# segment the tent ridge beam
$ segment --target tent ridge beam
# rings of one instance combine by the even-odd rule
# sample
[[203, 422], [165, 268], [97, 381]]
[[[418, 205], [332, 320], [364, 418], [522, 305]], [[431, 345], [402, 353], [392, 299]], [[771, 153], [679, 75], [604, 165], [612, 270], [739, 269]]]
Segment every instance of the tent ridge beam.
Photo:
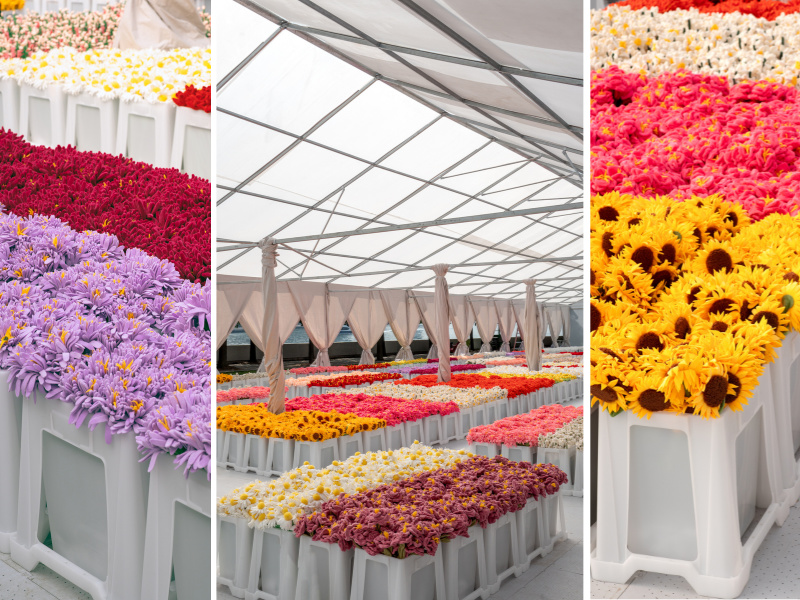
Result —
[[[583, 86], [584, 79], [535, 71], [530, 69], [500, 65], [496, 67], [484, 61], [464, 58], [422, 50], [381, 42], [376, 40], [375, 47], [402, 54], [407, 54], [460, 65], [525, 77], [579, 87]], [[299, 31], [309, 34], [336, 39], [360, 45], [374, 46], [362, 38], [317, 28], [287, 22], [285, 26], [287, 29]]]
[[480, 221], [487, 221], [495, 219], [571, 210], [584, 208], [582, 203], [568, 204], [546, 207], [538, 207], [513, 211], [508, 211], [478, 215], [440, 219], [424, 222], [401, 224], [376, 228], [362, 229], [316, 235], [302, 236], [276, 240], [277, 243], [287, 243], [346, 237], [353, 235], [360, 235], [411, 229], [422, 229], [453, 224]]

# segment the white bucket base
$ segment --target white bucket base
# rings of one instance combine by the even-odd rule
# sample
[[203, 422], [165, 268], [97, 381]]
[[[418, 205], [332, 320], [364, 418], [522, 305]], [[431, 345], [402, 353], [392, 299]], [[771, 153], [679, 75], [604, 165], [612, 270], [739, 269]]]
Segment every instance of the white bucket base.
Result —
[[256, 531], [253, 538], [253, 545], [249, 573], [248, 588], [245, 594], [245, 600], [295, 600], [297, 586], [300, 540], [294, 536], [294, 532], [276, 529], [269, 529]]
[[217, 544], [218, 568], [217, 583], [226, 586], [234, 597], [239, 598], [245, 597], [250, 576], [251, 553], [253, 548], [254, 530], [248, 527], [248, 522], [244, 519], [217, 515]]

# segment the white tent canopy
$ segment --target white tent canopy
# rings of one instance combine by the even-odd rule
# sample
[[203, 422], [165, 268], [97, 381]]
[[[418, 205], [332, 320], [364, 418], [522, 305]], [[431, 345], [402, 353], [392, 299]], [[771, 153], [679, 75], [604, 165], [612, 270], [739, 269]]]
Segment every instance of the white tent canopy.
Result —
[[[562, 3], [459, 0], [223, 0], [218, 25], [239, 41], [218, 57], [217, 140], [217, 241], [218, 329], [225, 334], [239, 321], [259, 348], [264, 308], [258, 278], [263, 269], [259, 242], [270, 237], [277, 245], [278, 322], [279, 338], [284, 341], [300, 319], [323, 356], [344, 321], [351, 321], [367, 357], [370, 344], [386, 321], [407, 344], [420, 319], [429, 318], [425, 296], [433, 301], [435, 264], [447, 265], [450, 318], [462, 342], [477, 317], [482, 336], [491, 337], [499, 323], [504, 342], [510, 337], [512, 323], [521, 324], [517, 302], [525, 303], [525, 280], [535, 278], [537, 301], [555, 308], [549, 328], [569, 333], [560, 308], [582, 298], [582, 204], [581, 39], [564, 15], [581, 13], [577, 0]], [[388, 307], [405, 308], [394, 315]]]

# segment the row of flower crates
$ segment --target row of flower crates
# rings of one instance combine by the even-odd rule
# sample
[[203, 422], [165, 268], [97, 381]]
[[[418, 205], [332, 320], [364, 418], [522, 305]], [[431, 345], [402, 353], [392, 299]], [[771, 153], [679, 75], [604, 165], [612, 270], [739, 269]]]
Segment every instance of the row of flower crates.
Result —
[[211, 597], [211, 585], [207, 572], [211, 527], [211, 487], [205, 470], [185, 477], [182, 468], [176, 469], [171, 456], [159, 456], [153, 469], [149, 474], [137, 449], [133, 433], [114, 435], [110, 444], [105, 441], [105, 425], [98, 425], [94, 431], [69, 424], [70, 405], [42, 396], [23, 400], [8, 391], [7, 371], [0, 371], [0, 552], [10, 553], [13, 561], [30, 571], [43, 564], [97, 599], [122, 600], [166, 600], [171, 596], [183, 600]]
[[95, 151], [124, 156], [160, 167], [173, 168], [209, 179], [211, 159], [211, 117], [209, 113], [175, 105], [171, 102], [150, 103], [146, 102], [123, 102], [118, 99], [106, 100], [87, 93], [69, 95], [57, 84], [40, 89], [8, 79], [0, 81], [0, 127], [19, 133], [29, 142], [50, 147], [71, 145], [82, 151]]
[[624, 584], [638, 570], [683, 576], [699, 595], [723, 598], [738, 597], [749, 579], [754, 556], [773, 524], [782, 525], [791, 507], [800, 499], [800, 464], [795, 455], [800, 446], [800, 334], [793, 332], [786, 337], [775, 361], [767, 366], [752, 397], [742, 411], [724, 410], [719, 418], [706, 420], [693, 415], [654, 413], [650, 419], [640, 419], [629, 410], [612, 417], [605, 410], [599, 414], [596, 543], [590, 564], [593, 579]]
[[469, 537], [459, 537], [440, 544], [435, 555], [412, 555], [402, 559], [383, 555], [371, 556], [359, 548], [342, 551], [338, 545], [315, 541], [309, 536], [295, 537], [293, 532], [275, 528], [254, 530], [248, 527], [247, 520], [220, 516], [217, 523], [218, 583], [228, 587], [234, 597], [250, 600], [405, 600], [435, 597], [442, 600], [472, 600], [486, 597], [497, 592], [505, 579], [518, 576], [528, 570], [535, 559], [549, 554], [557, 542], [566, 539], [565, 522], [560, 492], [535, 500], [531, 498], [523, 509], [506, 515], [483, 529], [477, 524], [469, 528]]

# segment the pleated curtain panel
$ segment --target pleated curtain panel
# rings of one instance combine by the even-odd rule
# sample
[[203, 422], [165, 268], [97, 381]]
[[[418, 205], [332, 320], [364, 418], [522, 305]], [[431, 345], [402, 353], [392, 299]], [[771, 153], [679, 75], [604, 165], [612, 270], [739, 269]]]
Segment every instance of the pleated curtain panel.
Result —
[[564, 342], [564, 346], [570, 346], [571, 323], [570, 320], [570, 307], [567, 305], [560, 305], [561, 313]]
[[[263, 293], [260, 289], [253, 292], [238, 319], [244, 330], [253, 343], [263, 352], [264, 346], [262, 339], [262, 322], [264, 314], [263, 301]], [[279, 335], [282, 345], [288, 339], [300, 320], [300, 316], [285, 282], [277, 282], [277, 296]], [[263, 357], [258, 372], [265, 372], [265, 363]], [[226, 286], [230, 288], [235, 286]]]
[[435, 324], [435, 295], [415, 293], [414, 296], [423, 326], [432, 344], [427, 356], [428, 359], [435, 359], [439, 358], [444, 354], [449, 355], [449, 336], [448, 339], [447, 352], [443, 353], [438, 350], [439, 345], [436, 337]]
[[375, 358], [371, 350], [383, 334], [388, 321], [381, 297], [379, 292], [375, 291], [357, 292], [347, 320], [353, 334], [362, 349], [362, 353], [359, 364], [366, 365], [375, 364]]
[[401, 347], [395, 359], [399, 361], [413, 360], [413, 353], [410, 346], [420, 322], [420, 313], [417, 305], [407, 290], [388, 290], [379, 292], [390, 327]]
[[450, 309], [451, 321], [458, 344], [454, 353], [455, 356], [460, 356], [469, 355], [470, 350], [466, 343], [469, 337], [475, 322], [471, 306], [466, 296], [460, 296], [450, 295]]
[[541, 364], [542, 336], [540, 330], [539, 311], [537, 305], [534, 279], [529, 279], [524, 281], [526, 288], [524, 327], [525, 352], [526, 360], [529, 371], [539, 371]]
[[510, 301], [506, 300], [496, 300], [494, 303], [497, 314], [499, 327], [502, 343], [499, 350], [502, 352], [510, 352], [510, 340], [513, 333], [515, 322], [515, 317], [512, 306]]
[[240, 316], [258, 284], [254, 283], [250, 284], [237, 284], [226, 286], [225, 293], [218, 293], [217, 298], [217, 317], [216, 321], [217, 345], [217, 350], [224, 344], [234, 328]]
[[269, 410], [277, 415], [285, 411], [285, 377], [282, 356], [282, 343], [280, 338], [278, 309], [277, 286], [275, 271], [277, 264], [277, 247], [274, 238], [264, 238], [259, 243], [262, 253], [262, 287], [264, 314], [262, 324], [262, 336], [264, 356], [264, 367], [269, 379], [270, 389]]
[[474, 312], [474, 316], [482, 343], [479, 351], [482, 353], [491, 351], [491, 347], [490, 342], [498, 325], [497, 312], [493, 301], [489, 299], [470, 296], [469, 299]]
[[320, 285], [312, 282], [288, 282], [293, 297], [305, 329], [310, 341], [319, 351], [311, 366], [330, 366], [329, 349], [334, 342], [346, 321], [355, 300], [356, 294], [351, 292], [332, 293], [328, 285], [324, 284], [324, 294], [320, 294]]
[[440, 349], [437, 382], [449, 382], [451, 378], [449, 324], [450, 326], [450, 305], [448, 285], [445, 276], [449, 268], [448, 264], [437, 264], [432, 267], [435, 274], [435, 289], [434, 300], [435, 310], [434, 329], [436, 338], [435, 342]]

